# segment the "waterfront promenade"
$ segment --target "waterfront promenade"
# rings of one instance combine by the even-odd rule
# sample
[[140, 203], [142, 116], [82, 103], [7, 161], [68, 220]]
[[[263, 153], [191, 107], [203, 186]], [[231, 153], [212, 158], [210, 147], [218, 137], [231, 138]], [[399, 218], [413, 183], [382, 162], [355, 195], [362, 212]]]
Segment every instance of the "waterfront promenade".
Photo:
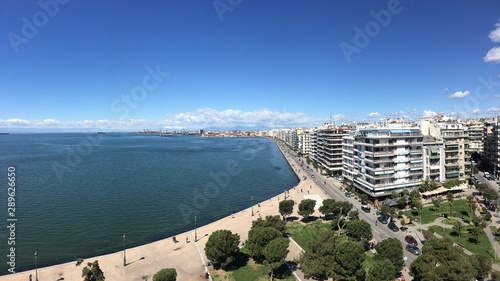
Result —
[[[175, 235], [179, 243], [174, 243], [171, 237], [151, 243], [126, 250], [126, 256], [127, 266], [123, 266], [123, 251], [96, 257], [86, 258], [81, 266], [76, 266], [76, 261], [38, 269], [38, 280], [43, 281], [49, 280], [54, 281], [59, 280], [63, 281], [84, 280], [81, 276], [82, 269], [87, 263], [97, 260], [107, 280], [112, 281], [118, 280], [123, 281], [137, 281], [152, 280], [153, 275], [162, 268], [176, 268], [178, 276], [177, 280], [207, 280], [205, 276], [207, 259], [204, 253], [204, 248], [210, 234], [214, 231], [221, 229], [227, 229], [240, 235], [242, 242], [247, 240], [252, 220], [269, 215], [279, 215], [278, 208], [279, 201], [283, 199], [284, 193], [267, 200], [260, 202], [252, 207], [243, 210], [204, 226], [199, 226], [196, 230], [198, 241], [194, 242], [194, 230]], [[326, 199], [328, 197], [309, 177], [305, 180], [301, 180], [298, 185], [287, 192], [287, 199], [292, 199], [297, 203], [306, 198]], [[29, 280], [29, 274], [35, 281], [35, 269], [23, 272], [0, 276], [0, 281], [16, 281]], [[295, 165], [292, 167], [300, 179], [305, 175], [304, 171]], [[299, 255], [301, 251], [293, 250], [290, 254], [288, 259], [292, 259], [294, 255]], [[297, 216], [297, 206], [295, 206], [293, 215]], [[64, 251], [64, 249], [54, 249], [54, 251]], [[315, 215], [320, 216], [317, 209]], [[253, 207], [254, 216], [251, 215]], [[190, 242], [185, 242], [187, 237]], [[39, 259], [44, 258], [39, 254]]]

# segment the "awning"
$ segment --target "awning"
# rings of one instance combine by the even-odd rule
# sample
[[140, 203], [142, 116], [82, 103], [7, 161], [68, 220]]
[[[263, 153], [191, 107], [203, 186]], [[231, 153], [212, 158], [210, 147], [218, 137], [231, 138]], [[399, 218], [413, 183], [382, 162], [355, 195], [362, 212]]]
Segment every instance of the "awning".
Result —
[[431, 153], [439, 153], [439, 149], [437, 148], [431, 148]]

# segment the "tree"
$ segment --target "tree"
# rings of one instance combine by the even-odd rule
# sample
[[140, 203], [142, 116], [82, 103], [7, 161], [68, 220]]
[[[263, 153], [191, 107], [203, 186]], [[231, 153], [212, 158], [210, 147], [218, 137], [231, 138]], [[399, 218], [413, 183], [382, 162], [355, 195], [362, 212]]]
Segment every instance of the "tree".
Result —
[[493, 270], [491, 273], [491, 280], [489, 281], [500, 281], [500, 271]]
[[252, 228], [261, 227], [272, 227], [283, 233], [286, 231], [286, 222], [282, 220], [281, 219], [278, 215], [274, 216], [269, 215], [264, 218], [266, 219], [258, 218], [259, 219], [253, 221], [252, 224]]
[[390, 261], [386, 259], [382, 260], [376, 260], [375, 262], [370, 268], [367, 273], [366, 279], [364, 280], [369, 281], [392, 281], [396, 278], [394, 278], [396, 270], [394, 266], [391, 261]]
[[258, 262], [263, 261], [264, 257], [264, 248], [273, 240], [277, 238], [282, 237], [282, 233], [274, 228], [272, 227], [255, 227], [257, 228], [252, 228], [249, 232], [247, 241], [246, 246], [251, 256]]
[[395, 191], [392, 191], [391, 194], [391, 199], [395, 199], [399, 197], [399, 193]]
[[383, 204], [382, 204], [380, 208], [380, 211], [384, 214], [388, 215], [392, 212], [392, 208], [390, 206]]
[[240, 237], [238, 233], [233, 234], [230, 230], [215, 230], [209, 237], [207, 242], [205, 246], [205, 253], [207, 257], [214, 266], [215, 267], [220, 267], [224, 268], [231, 263], [234, 259], [234, 254], [237, 249], [240, 242]]
[[279, 202], [279, 212], [283, 217], [284, 222], [286, 220], [285, 217], [291, 215], [293, 212], [293, 208], [295, 204], [296, 203], [292, 200], [284, 200]]
[[359, 195], [359, 197], [361, 201], [362, 204], [366, 204], [366, 203], [368, 200], [368, 195], [365, 193], [363, 193]]
[[403, 248], [402, 244], [400, 240], [396, 238], [386, 238], [380, 242], [375, 246], [376, 252], [375, 257], [374, 255], [375, 260], [382, 260], [386, 259], [390, 261], [394, 266], [396, 271], [392, 273], [394, 274], [402, 269], [404, 265], [403, 254]]
[[164, 268], [154, 274], [153, 279], [153, 281], [176, 281], [177, 273], [175, 269], [176, 268]]
[[465, 227], [465, 225], [461, 222], [463, 221], [458, 220], [454, 220], [453, 223], [453, 228], [456, 232], [457, 231], [459, 238], [460, 240], [461, 234], [461, 233]]
[[328, 278], [333, 275], [332, 267], [331, 266], [334, 262], [334, 252], [336, 245], [336, 240], [337, 238], [332, 230], [323, 230], [314, 235], [315, 239], [311, 239], [308, 244], [309, 250], [304, 253], [300, 258], [301, 267], [303, 272], [319, 280], [323, 280]]
[[330, 199], [327, 199], [323, 200], [322, 204], [319, 208], [319, 210], [322, 214], [326, 216], [327, 215], [333, 213], [335, 205], [336, 200], [328, 198]]
[[364, 240], [371, 240], [373, 236], [371, 226], [367, 221], [363, 220], [352, 220], [347, 223], [347, 227], [346, 228], [348, 232], [348, 236], [352, 238], [357, 241]]
[[289, 239], [282, 237], [280, 237], [269, 242], [264, 248], [263, 252], [265, 259], [264, 263], [271, 269], [271, 280], [273, 280], [273, 274], [274, 270], [278, 269], [283, 263], [288, 253]]
[[488, 276], [492, 269], [492, 265], [493, 261], [492, 260], [489, 256], [481, 255], [473, 255], [471, 260], [473, 268], [475, 269], [475, 278], [478, 279], [483, 279]]
[[334, 205], [334, 209], [333, 214], [337, 217], [332, 221], [332, 225], [335, 229], [335, 226], [341, 233], [345, 226], [349, 213], [353, 206], [350, 202], [344, 201], [336, 201]]
[[354, 211], [350, 211], [348, 214], [349, 221], [350, 220], [357, 220], [361, 219], [359, 217], [359, 212], [356, 210], [352, 210]]
[[105, 279], [104, 273], [102, 271], [99, 266], [98, 260], [93, 261], [95, 262], [88, 262], [86, 268], [85, 266], [82, 270], [82, 277], [84, 277], [84, 281], [104, 281]]
[[398, 206], [400, 209], [406, 207], [406, 203], [407, 203], [406, 197], [401, 197], [399, 198], [398, 198], [397, 202]]
[[451, 218], [452, 214], [452, 210], [454, 199], [453, 193], [449, 192], [447, 195], [447, 201], [450, 208], [450, 215], [449, 215]]
[[316, 204], [316, 200], [310, 199], [305, 199], [301, 201], [298, 207], [299, 211], [298, 212], [299, 215], [303, 216], [306, 220], [308, 219], [310, 215], [314, 213], [314, 208]]
[[445, 188], [449, 189], [453, 187], [458, 186], [461, 184], [460, 180], [456, 179], [453, 179], [446, 181], [443, 186]]
[[483, 232], [483, 230], [487, 225], [484, 221], [482, 217], [474, 215], [472, 217], [472, 221], [473, 227], [469, 230], [472, 235], [474, 236], [476, 245], [479, 241], [478, 238]]
[[471, 213], [471, 215], [473, 215], [476, 209], [476, 200], [474, 196], [470, 195], [466, 197], [467, 201], [467, 205], [469, 206]]
[[445, 280], [468, 281], [472, 280], [475, 274], [475, 270], [469, 261], [469, 257], [464, 254], [462, 249], [457, 246], [454, 246], [451, 238], [432, 238], [427, 241], [424, 247], [425, 249], [422, 253], [410, 266], [410, 274], [413, 276], [414, 280]]
[[433, 181], [429, 180], [424, 180], [426, 181], [423, 181], [420, 188], [421, 192], [425, 192], [434, 190], [438, 188], [437, 183]]
[[362, 267], [365, 258], [364, 247], [360, 242], [350, 241], [345, 241], [335, 247], [334, 252], [334, 261], [333, 266], [334, 276], [334, 280], [362, 280], [364, 276], [364, 271]]
[[432, 205], [434, 205], [434, 210], [436, 213], [439, 209], [439, 207], [443, 201], [444, 200], [440, 198], [442, 197], [433, 197], [431, 201]]

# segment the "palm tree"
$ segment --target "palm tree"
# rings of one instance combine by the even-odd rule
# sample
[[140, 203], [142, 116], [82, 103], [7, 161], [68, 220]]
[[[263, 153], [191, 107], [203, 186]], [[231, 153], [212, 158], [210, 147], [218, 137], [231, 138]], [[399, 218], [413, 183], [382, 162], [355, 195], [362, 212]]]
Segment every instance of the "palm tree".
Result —
[[452, 215], [452, 205], [453, 207], [454, 197], [453, 195], [450, 191], [447, 195], [447, 200], [450, 207], [450, 218]]
[[474, 213], [476, 208], [476, 200], [474, 196], [470, 195], [466, 197], [467, 201], [467, 205], [469, 206], [471, 212], [471, 216], [475, 214]]
[[456, 219], [453, 223], [453, 229], [456, 230], [459, 236], [459, 241], [460, 239], [461, 231], [463, 230], [465, 226], [461, 221], [457, 220]]

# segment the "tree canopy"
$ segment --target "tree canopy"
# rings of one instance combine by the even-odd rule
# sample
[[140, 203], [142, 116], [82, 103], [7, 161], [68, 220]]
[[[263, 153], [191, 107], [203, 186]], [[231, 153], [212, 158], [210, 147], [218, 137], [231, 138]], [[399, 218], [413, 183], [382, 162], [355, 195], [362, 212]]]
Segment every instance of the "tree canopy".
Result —
[[279, 213], [283, 216], [283, 220], [285, 220], [285, 217], [291, 215], [293, 212], [293, 208], [295, 204], [296, 203], [292, 200], [284, 200], [279, 202]]
[[234, 259], [234, 254], [237, 249], [240, 242], [240, 237], [238, 233], [233, 234], [231, 231], [223, 229], [214, 231], [209, 237], [207, 242], [205, 246], [205, 253], [207, 257], [210, 261], [215, 267], [225, 267], [231, 263]]
[[357, 241], [364, 240], [371, 240], [373, 236], [372, 234], [372, 230], [371, 226], [367, 221], [363, 220], [353, 220], [348, 222], [346, 227], [347, 231], [347, 235]]
[[369, 269], [365, 280], [368, 281], [394, 281], [394, 277], [395, 275], [396, 269], [392, 262], [387, 259], [382, 259], [384, 260], [376, 260], [372, 266]]
[[361, 280], [364, 278], [364, 274], [363, 263], [365, 259], [364, 246], [360, 242], [350, 241], [348, 240], [336, 246], [334, 252], [334, 261], [333, 266], [334, 276], [334, 280]]
[[298, 214], [304, 217], [304, 219], [307, 219], [310, 215], [314, 213], [314, 208], [316, 204], [316, 200], [310, 199], [305, 199], [301, 201], [298, 207]]
[[264, 218], [266, 219], [258, 218], [259, 219], [253, 221], [252, 224], [252, 228], [261, 227], [272, 227], [283, 233], [286, 229], [286, 224], [283, 220], [282, 221], [278, 215], [274, 216], [269, 216], [269, 215]]
[[175, 268], [165, 268], [163, 269], [162, 269], [156, 273], [155, 273], [153, 277], [153, 281], [176, 281], [177, 275]]
[[336, 201], [333, 199], [329, 198], [324, 200], [323, 199], [322, 206], [319, 207], [319, 211], [324, 215], [325, 215], [333, 213], [335, 206], [336, 205], [334, 205]]
[[445, 280], [468, 281], [472, 280], [475, 274], [475, 270], [472, 265], [469, 259], [458, 246], [453, 246], [453, 241], [449, 238], [437, 238], [433, 237], [427, 241], [420, 256], [410, 265], [410, 273], [414, 278], [416, 280], [428, 281], [435, 280]]
[[85, 266], [82, 270], [82, 277], [84, 277], [84, 281], [104, 281], [105, 279], [104, 273], [102, 271], [99, 266], [98, 260], [93, 261], [95, 262], [88, 262], [86, 268]]
[[289, 239], [282, 237], [273, 240], [268, 243], [264, 248], [263, 252], [265, 259], [264, 263], [271, 269], [271, 277], [273, 271], [277, 269], [283, 264], [288, 252], [289, 243]]
[[315, 235], [315, 239], [311, 239], [308, 244], [309, 248], [301, 257], [300, 260], [301, 267], [303, 272], [312, 276], [320, 280], [329, 278], [333, 273], [331, 265], [334, 263], [334, 251], [336, 244], [336, 239], [335, 233], [331, 230], [323, 230]]
[[403, 246], [400, 240], [396, 238], [387, 238], [378, 243], [375, 247], [376, 251], [374, 258], [377, 260], [382, 260], [387, 259], [393, 264], [396, 271], [393, 274], [399, 271], [403, 268], [404, 264], [403, 256], [404, 256], [403, 250]]
[[273, 239], [279, 238], [283, 236], [281, 232], [276, 229], [272, 227], [253, 227], [249, 232], [246, 246], [249, 251], [250, 255], [257, 261], [262, 261], [264, 258], [264, 249]]

